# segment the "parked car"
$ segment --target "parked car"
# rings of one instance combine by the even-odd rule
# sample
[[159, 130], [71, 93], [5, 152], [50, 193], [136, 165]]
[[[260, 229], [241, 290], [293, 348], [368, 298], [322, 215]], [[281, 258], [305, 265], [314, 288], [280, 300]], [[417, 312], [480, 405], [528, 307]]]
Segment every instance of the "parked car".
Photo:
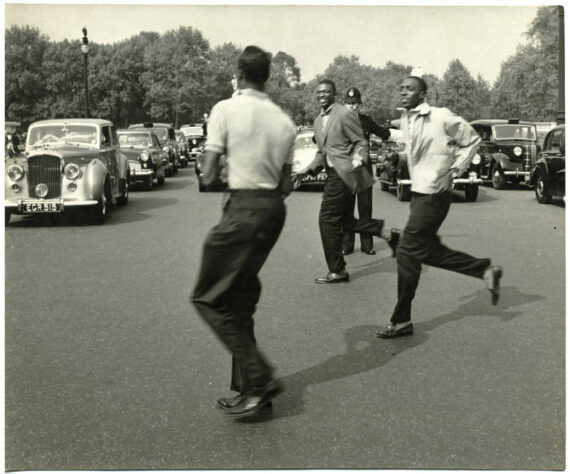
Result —
[[178, 145], [180, 160], [181, 167], [185, 168], [188, 167], [189, 161], [188, 143], [183, 132], [180, 130], [175, 130], [175, 134]]
[[545, 138], [543, 147], [537, 158], [534, 168], [531, 173], [530, 184], [534, 187], [536, 197], [539, 203], [550, 203], [553, 196], [565, 197], [565, 125], [558, 125], [549, 132]]
[[9, 222], [11, 214], [29, 214], [62, 213], [71, 209], [80, 209], [86, 212], [94, 223], [101, 224], [105, 221], [113, 199], [120, 205], [127, 204], [129, 196], [129, 173], [127, 159], [119, 150], [118, 138], [113, 124], [109, 121], [97, 119], [69, 119], [40, 120], [31, 124], [28, 131], [25, 153], [6, 159], [5, 166], [5, 221]]
[[411, 197], [411, 182], [407, 165], [405, 160], [399, 156], [404, 154], [405, 146], [400, 135], [391, 131], [391, 138], [383, 142], [378, 152], [376, 167], [376, 175], [380, 183], [380, 187], [382, 191], [389, 191], [391, 187], [395, 187], [397, 199], [401, 201], [409, 201]]
[[[411, 181], [407, 164], [404, 158], [405, 152], [405, 144], [401, 141], [392, 141], [395, 140], [403, 140], [400, 135], [393, 133], [389, 140], [385, 141], [379, 152], [376, 168], [376, 175], [380, 182], [381, 191], [389, 191], [391, 187], [395, 187], [398, 200], [403, 201], [409, 201], [411, 198]], [[475, 154], [468, 168], [461, 176], [454, 178], [452, 184], [454, 190], [459, 190], [464, 192], [466, 201], [475, 202], [478, 196], [479, 185], [483, 183], [481, 176], [481, 166], [482, 160], [480, 154]]]
[[495, 119], [491, 120], [477, 120], [470, 123], [481, 137], [482, 141], [479, 146], [478, 152], [481, 157], [481, 176], [483, 180], [491, 183], [495, 189], [504, 189], [508, 183], [524, 183], [529, 184], [531, 171], [534, 166], [539, 149], [535, 124], [530, 122], [522, 122], [517, 119], [502, 120]]
[[213, 183], [207, 186], [203, 182], [203, 170], [205, 158], [205, 152], [200, 152], [196, 159], [195, 167], [195, 171], [198, 182], [199, 192], [212, 191], [216, 191], [225, 190], [227, 187], [227, 173], [226, 166], [225, 155], [222, 155], [221, 160], [221, 168], [219, 176], [217, 180]]
[[152, 190], [153, 184], [155, 179], [159, 185], [164, 184], [166, 171], [169, 165], [168, 153], [161, 148], [160, 143], [154, 132], [147, 130], [118, 130], [117, 133], [121, 152], [127, 157], [129, 168], [131, 184], [142, 183], [148, 191]]
[[[292, 172], [294, 173], [306, 168], [314, 159], [317, 152], [318, 148], [313, 140], [314, 130], [305, 128], [297, 134], [294, 147], [294, 155], [292, 167]], [[327, 177], [326, 171], [322, 170], [315, 176], [308, 175], [299, 183], [294, 185], [294, 189], [313, 187], [323, 187]]]
[[180, 166], [179, 157], [179, 152], [174, 129], [171, 124], [165, 123], [146, 122], [142, 123], [129, 125], [128, 129], [140, 129], [138, 130], [151, 129], [156, 135], [164, 151], [168, 153], [171, 166], [167, 170], [166, 176], [173, 176], [178, 170]]
[[204, 124], [201, 123], [197, 124], [189, 124], [181, 126], [180, 130], [181, 130], [186, 138], [188, 143], [189, 157], [190, 160], [194, 160], [197, 158], [198, 154], [202, 152], [206, 140], [206, 136]]

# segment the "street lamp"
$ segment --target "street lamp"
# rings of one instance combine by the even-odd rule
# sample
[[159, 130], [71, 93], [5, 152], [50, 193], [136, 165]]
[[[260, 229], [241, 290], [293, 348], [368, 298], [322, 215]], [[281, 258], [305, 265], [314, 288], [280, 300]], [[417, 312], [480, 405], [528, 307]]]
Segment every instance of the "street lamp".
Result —
[[89, 113], [89, 105], [88, 82], [88, 59], [89, 47], [87, 35], [87, 30], [85, 26], [82, 30], [83, 34], [82, 42], [81, 47], [81, 51], [83, 55], [84, 61], [84, 75], [85, 97], [85, 117], [89, 118], [90, 114]]

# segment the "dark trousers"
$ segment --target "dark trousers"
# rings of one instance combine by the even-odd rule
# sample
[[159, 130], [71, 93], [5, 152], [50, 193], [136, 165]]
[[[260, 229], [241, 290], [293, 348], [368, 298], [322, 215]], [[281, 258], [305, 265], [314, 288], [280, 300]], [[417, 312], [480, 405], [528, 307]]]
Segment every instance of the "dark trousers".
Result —
[[342, 247], [343, 231], [359, 233], [365, 232], [380, 237], [384, 221], [376, 219], [355, 219], [353, 213], [353, 196], [351, 192], [333, 168], [328, 168], [327, 173], [327, 180], [325, 184], [319, 216], [319, 228], [326, 261], [330, 272], [338, 273], [343, 271], [346, 265], [342, 253]]
[[282, 230], [285, 218], [285, 208], [282, 197], [276, 195], [267, 197], [263, 191], [258, 193], [243, 191], [232, 195], [224, 210], [219, 224], [212, 228], [205, 240], [199, 278], [190, 299], [200, 315], [232, 354], [232, 371], [231, 388], [242, 393], [251, 393], [261, 388], [273, 378], [273, 369], [257, 347], [254, 331], [253, 315], [261, 293], [261, 284], [257, 276]]
[[[349, 211], [353, 216], [354, 212], [355, 203], [357, 203], [358, 209], [358, 215], [359, 219], [371, 219], [372, 215], [372, 187], [360, 192], [355, 195], [351, 195], [352, 199], [352, 203], [349, 206]], [[361, 251], [366, 252], [373, 249], [373, 238], [372, 234], [364, 232], [360, 232]], [[353, 251], [355, 243], [355, 233], [345, 231], [343, 234], [342, 248], [347, 251]], [[368, 163], [366, 166], [369, 172], [372, 174], [372, 164]]]
[[425, 264], [478, 278], [482, 278], [485, 271], [492, 262], [486, 258], [480, 259], [462, 252], [456, 251], [448, 248], [441, 243], [437, 233], [449, 210], [451, 202], [451, 191], [439, 194], [427, 195], [416, 193], [412, 193], [409, 219], [402, 233], [397, 252], [398, 278], [397, 284], [398, 290], [398, 300], [391, 318], [392, 323], [404, 323], [411, 320], [411, 304], [419, 282], [422, 264]]

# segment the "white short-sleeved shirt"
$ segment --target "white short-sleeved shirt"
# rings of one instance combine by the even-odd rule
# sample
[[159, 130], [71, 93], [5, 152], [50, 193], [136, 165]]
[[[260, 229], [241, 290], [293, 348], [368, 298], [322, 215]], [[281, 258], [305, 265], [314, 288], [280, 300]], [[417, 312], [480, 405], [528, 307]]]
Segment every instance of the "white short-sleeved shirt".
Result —
[[240, 91], [231, 98], [217, 103], [212, 109], [208, 123], [208, 135], [205, 149], [211, 151], [225, 154], [228, 168], [228, 184], [230, 189], [275, 189], [281, 180], [283, 164], [292, 164], [296, 130], [293, 122], [265, 93], [250, 89]]

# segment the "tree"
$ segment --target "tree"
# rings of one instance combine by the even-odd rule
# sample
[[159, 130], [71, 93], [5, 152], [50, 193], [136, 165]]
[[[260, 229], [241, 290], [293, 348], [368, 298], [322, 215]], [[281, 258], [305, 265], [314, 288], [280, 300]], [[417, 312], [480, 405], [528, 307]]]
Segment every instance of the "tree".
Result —
[[38, 111], [37, 105], [45, 96], [47, 92], [45, 87], [43, 69], [44, 54], [49, 45], [49, 39], [36, 28], [13, 26], [5, 32], [5, 115], [7, 120], [18, 120], [25, 128], [30, 123], [40, 118], [47, 118]]
[[440, 105], [448, 108], [455, 113], [469, 121], [478, 118], [476, 88], [476, 83], [472, 76], [458, 58], [451, 61], [444, 75], [439, 100]]
[[522, 119], [540, 121], [554, 121], [557, 115], [558, 71], [558, 12], [556, 6], [547, 6], [538, 8], [537, 15], [526, 32], [529, 42], [518, 47], [516, 53], [503, 62], [499, 76], [493, 87], [491, 98], [493, 112], [496, 116], [504, 118], [515, 117]]
[[167, 32], [157, 41], [148, 47], [145, 53], [145, 71], [142, 75], [142, 80], [147, 90], [145, 101], [145, 106], [150, 106], [150, 112], [153, 118], [174, 122], [176, 128], [184, 121], [196, 120], [200, 117], [205, 107], [205, 95], [210, 54], [209, 44], [199, 31], [189, 27], [181, 27], [177, 30], [171, 30]]
[[266, 92], [271, 99], [278, 105], [297, 123], [303, 123], [304, 119], [304, 111], [301, 105], [300, 74], [300, 70], [296, 62], [295, 58], [284, 52], [280, 51], [272, 58], [270, 76], [265, 88]]

